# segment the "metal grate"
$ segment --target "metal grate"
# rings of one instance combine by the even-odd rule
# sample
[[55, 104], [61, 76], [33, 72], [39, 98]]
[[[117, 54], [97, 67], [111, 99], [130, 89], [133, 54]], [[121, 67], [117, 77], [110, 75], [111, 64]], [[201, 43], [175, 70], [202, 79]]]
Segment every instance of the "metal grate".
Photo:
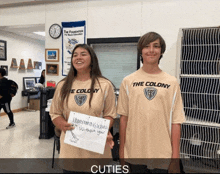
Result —
[[220, 168], [219, 158], [220, 156], [220, 128], [212, 126], [208, 126], [196, 124], [189, 124], [187, 123], [182, 125], [182, 130], [180, 150], [181, 152], [180, 154], [183, 159], [183, 164], [187, 166], [195, 167], [199, 168], [208, 169], [215, 171], [219, 170]]
[[220, 157], [220, 88], [220, 28], [203, 28], [201, 29], [183, 29], [183, 33], [181, 51], [181, 65], [180, 84], [186, 118], [187, 122], [182, 125], [181, 140], [180, 150], [181, 156], [185, 161], [184, 165], [199, 168], [210, 169], [215, 171], [220, 169], [220, 165], [219, 161]]

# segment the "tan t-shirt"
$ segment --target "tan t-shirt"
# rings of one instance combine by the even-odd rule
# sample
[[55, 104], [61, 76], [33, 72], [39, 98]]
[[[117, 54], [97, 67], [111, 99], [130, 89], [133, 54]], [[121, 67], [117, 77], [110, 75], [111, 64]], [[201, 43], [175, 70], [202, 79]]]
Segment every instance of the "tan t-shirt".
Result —
[[124, 156], [126, 158], [171, 158], [172, 153], [171, 142], [171, 124], [180, 123], [184, 122], [185, 118], [179, 85], [176, 78], [162, 71], [161, 73], [157, 74], [149, 74], [145, 72], [141, 67], [140, 69], [135, 72], [124, 78], [120, 87], [119, 97], [117, 107], [117, 113], [121, 115], [128, 116], [128, 119], [126, 133], [126, 138]]
[[[93, 97], [91, 103], [91, 108], [89, 108], [90, 90], [91, 83], [91, 79], [86, 81], [81, 81], [75, 80], [72, 85], [72, 89], [69, 98], [68, 102], [68, 106], [64, 105], [63, 111], [60, 106], [62, 105], [61, 102], [60, 92], [64, 82], [63, 81], [58, 84], [54, 95], [50, 109], [50, 115], [53, 121], [57, 117], [61, 116], [68, 120], [69, 115], [70, 111], [78, 112], [81, 113], [93, 116], [100, 117], [110, 116], [114, 118], [117, 116], [116, 111], [115, 96], [113, 87], [110, 81], [103, 78], [99, 78], [100, 86], [96, 80], [96, 84], [95, 82]], [[93, 152], [78, 148], [64, 143], [65, 133], [62, 131], [60, 139], [61, 145], [60, 154], [60, 158], [82, 159], [107, 158], [112, 159], [110, 147], [106, 145], [105, 151], [103, 155]], [[75, 164], [67, 165], [63, 168], [67, 170], [84, 171], [79, 164], [73, 163]], [[86, 166], [85, 161], [84, 161], [82, 166]], [[87, 165], [89, 171], [91, 166]], [[86, 161], [89, 162], [89, 160]]]

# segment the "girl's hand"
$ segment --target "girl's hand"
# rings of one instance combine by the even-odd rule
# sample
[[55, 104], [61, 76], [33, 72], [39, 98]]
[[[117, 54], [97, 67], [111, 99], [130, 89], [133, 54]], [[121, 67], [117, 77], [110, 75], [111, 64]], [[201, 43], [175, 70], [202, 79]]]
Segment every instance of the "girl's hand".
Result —
[[61, 126], [61, 130], [64, 131], [65, 134], [67, 130], [73, 130], [74, 128], [70, 123], [66, 122], [67, 123], [63, 123]]

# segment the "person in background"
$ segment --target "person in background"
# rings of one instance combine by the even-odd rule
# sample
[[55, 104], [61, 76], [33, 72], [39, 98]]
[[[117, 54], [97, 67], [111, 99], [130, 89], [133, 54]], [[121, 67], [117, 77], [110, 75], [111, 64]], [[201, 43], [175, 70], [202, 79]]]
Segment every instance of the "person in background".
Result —
[[43, 85], [45, 85], [45, 70], [46, 69], [42, 70], [41, 75], [39, 82], [40, 83]]
[[[45, 70], [46, 69], [42, 70], [40, 79], [39, 80], [37, 84], [35, 84], [35, 87], [40, 88], [46, 87], [45, 86]], [[30, 99], [39, 99], [41, 95], [41, 91], [39, 90], [38, 94], [34, 95], [32, 95], [31, 94]]]
[[8, 115], [10, 122], [8, 126], [5, 128], [7, 129], [15, 127], [14, 116], [12, 111], [11, 110], [11, 102], [12, 98], [15, 94], [16, 93], [12, 93], [10, 89], [11, 89], [11, 83], [8, 79], [4, 77], [6, 74], [6, 73], [5, 69], [1, 68], [0, 69], [0, 112], [3, 107], [4, 112]]
[[[166, 48], [165, 40], [157, 33], [153, 32], [148, 32], [139, 39], [138, 46], [138, 52], [141, 57], [143, 65], [140, 69], [124, 78], [121, 84], [120, 89], [117, 108], [117, 112], [120, 116], [120, 146], [119, 153], [121, 164], [123, 165], [128, 161], [132, 173], [159, 172], [170, 172], [179, 173], [180, 171], [179, 161], [180, 155], [179, 149], [180, 141], [181, 125], [185, 120], [185, 114], [184, 114], [180, 88], [176, 78], [159, 69], [159, 63]], [[147, 160], [137, 162], [137, 159], [145, 159]], [[163, 162], [162, 159], [166, 159]]]
[[[112, 84], [109, 80], [102, 76], [99, 66], [97, 57], [93, 49], [89, 46], [85, 44], [77, 44], [72, 52], [71, 61], [71, 67], [67, 77], [58, 83], [52, 102], [50, 109], [50, 115], [54, 124], [57, 128], [61, 130], [61, 134], [60, 141], [61, 139], [60, 159], [76, 159], [80, 160], [70, 165], [62, 166], [64, 173], [73, 172], [77, 173], [82, 172], [91, 172], [91, 163], [92, 159], [98, 159], [102, 162], [104, 158], [108, 159], [112, 159], [111, 150], [114, 144], [113, 138], [110, 132], [108, 132], [104, 154], [100, 154], [86, 150], [73, 146], [64, 143], [65, 134], [67, 130], [73, 130], [74, 134], [74, 128], [67, 122], [69, 117], [70, 111], [72, 111], [88, 115], [95, 117], [101, 117], [110, 120], [110, 124], [109, 131], [113, 124], [113, 119], [117, 117], [116, 110], [116, 106], [115, 99], [114, 88]], [[88, 160], [81, 160], [86, 159]]]

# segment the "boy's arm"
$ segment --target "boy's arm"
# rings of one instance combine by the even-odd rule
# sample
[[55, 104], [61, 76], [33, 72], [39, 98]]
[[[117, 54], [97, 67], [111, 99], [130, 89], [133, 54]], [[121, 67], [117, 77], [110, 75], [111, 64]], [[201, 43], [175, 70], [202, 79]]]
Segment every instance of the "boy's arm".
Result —
[[110, 130], [112, 127], [114, 123], [114, 119], [110, 116], [106, 116], [103, 118], [110, 120], [109, 130], [108, 133], [106, 143], [106, 145], [107, 143], [112, 150], [114, 145], [113, 137], [110, 131]]
[[181, 124], [172, 124], [171, 135], [172, 154], [171, 160], [168, 171], [170, 172], [168, 173], [180, 173], [180, 159], [179, 161], [180, 155], [180, 149], [179, 151], [180, 146], [180, 142], [181, 128]]
[[172, 124], [171, 134], [171, 138], [172, 152], [172, 158], [180, 158], [179, 153], [180, 153], [179, 149], [180, 145], [180, 141], [181, 129], [181, 124]]

